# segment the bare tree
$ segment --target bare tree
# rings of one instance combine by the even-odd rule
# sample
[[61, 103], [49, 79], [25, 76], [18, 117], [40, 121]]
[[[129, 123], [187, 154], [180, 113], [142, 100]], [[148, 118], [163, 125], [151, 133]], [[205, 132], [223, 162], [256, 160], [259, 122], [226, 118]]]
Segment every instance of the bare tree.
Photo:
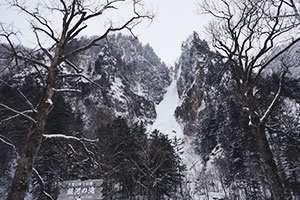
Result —
[[285, 194], [284, 188], [280, 179], [278, 171], [268, 139], [266, 128], [266, 124], [278, 102], [282, 92], [284, 77], [288, 70], [287, 63], [282, 63], [282, 72], [280, 76], [280, 81], [277, 92], [267, 108], [263, 111], [259, 108], [259, 104], [256, 100], [256, 96], [257, 83], [265, 69], [267, 69], [271, 64], [296, 43], [300, 41], [300, 37], [295, 34], [296, 28], [299, 24], [299, 15], [293, 0], [289, 1], [277, 0], [264, 1], [254, 0], [227, 0], [213, 1], [203, 0], [200, 4], [202, 10], [214, 17], [207, 30], [212, 39], [214, 46], [224, 58], [225, 66], [229, 68], [245, 107], [248, 111], [250, 124], [261, 154], [263, 165], [273, 199], [288, 199], [289, 194]]
[[[16, 118], [23, 117], [30, 121], [31, 125], [28, 131], [25, 144], [19, 158], [17, 167], [7, 200], [20, 200], [25, 198], [31, 175], [34, 172], [36, 176], [40, 178], [37, 172], [34, 168], [35, 159], [38, 153], [43, 140], [58, 139], [83, 143], [88, 141], [73, 137], [65, 136], [63, 134], [51, 135], [45, 135], [44, 132], [47, 117], [53, 108], [52, 97], [57, 92], [79, 92], [78, 88], [68, 88], [66, 83], [64, 88], [57, 88], [57, 81], [67, 81], [73, 78], [83, 78], [91, 81], [82, 74], [83, 70], [71, 62], [70, 58], [94, 46], [101, 40], [105, 39], [110, 33], [126, 29], [133, 35], [132, 29], [144, 19], [152, 20], [153, 16], [148, 13], [143, 13], [142, 0], [105, 0], [101, 1], [85, 0], [59, 0], [44, 2], [46, 1], [36, 1], [35, 6], [26, 7], [25, 3], [18, 0], [9, 1], [10, 6], [18, 9], [27, 15], [31, 20], [31, 27], [36, 40], [36, 48], [30, 49], [21, 46], [21, 44], [16, 43], [14, 37], [18, 34], [8, 30], [2, 25], [0, 35], [6, 42], [2, 47], [5, 53], [5, 58], [9, 60], [11, 65], [17, 65], [24, 63], [31, 65], [40, 75], [41, 82], [43, 85], [43, 92], [37, 105], [33, 105], [24, 94], [21, 94], [30, 109], [25, 111], [18, 111], [1, 102], [0, 106], [16, 114], [2, 120], [0, 124], [5, 125]], [[118, 13], [122, 6], [131, 6], [131, 14], [118, 23], [110, 22], [101, 35], [96, 37], [88, 43], [72, 51], [65, 54], [65, 50], [69, 42], [80, 34], [87, 28], [87, 24], [94, 18], [103, 18], [104, 14], [114, 12]], [[48, 15], [55, 16], [60, 16], [60, 27], [55, 26], [49, 19]], [[38, 59], [36, 55], [37, 51], [41, 53], [47, 58], [44, 60]], [[46, 37], [48, 42], [51, 41], [51, 45], [46, 46], [43, 41]], [[62, 69], [67, 68], [68, 73]]]

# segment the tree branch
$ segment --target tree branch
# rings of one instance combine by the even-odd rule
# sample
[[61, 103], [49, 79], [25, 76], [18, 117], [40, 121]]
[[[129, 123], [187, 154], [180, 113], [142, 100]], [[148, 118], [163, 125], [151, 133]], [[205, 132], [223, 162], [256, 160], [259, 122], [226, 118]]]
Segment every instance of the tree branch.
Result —
[[54, 92], [64, 93], [68, 92], [69, 93], [80, 93], [83, 91], [76, 89], [53, 89]]
[[69, 60], [65, 60], [65, 63], [71, 67], [78, 73], [82, 73], [83, 71], [83, 69], [81, 68], [79, 68], [73, 63]]
[[[15, 113], [24, 117], [28, 119], [34, 123], [36, 123], [36, 122], [33, 118], [26, 114], [28, 113], [25, 111], [21, 112], [9, 107], [10, 106], [8, 106], [4, 104], [0, 103], [0, 107], [1, 106]], [[16, 118], [15, 116], [14, 118]], [[11, 121], [10, 119], [9, 121]], [[31, 112], [32, 114], [32, 111]]]
[[35, 71], [37, 71], [43, 85], [44, 86], [46, 86], [46, 82], [40, 69], [35, 65], [32, 66], [37, 70]]
[[60, 75], [60, 78], [76, 77], [79, 77], [85, 79], [91, 83], [96, 85], [97, 86], [102, 89], [104, 89], [102, 86], [95, 82], [91, 80], [91, 79], [86, 76], [82, 74], [62, 74], [64, 75]]
[[288, 70], [287, 71], [287, 67], [281, 74], [280, 79], [279, 87], [277, 92], [273, 100], [266, 111], [265, 111], [264, 115], [260, 118], [260, 124], [265, 125], [265, 124], [275, 107], [280, 98], [283, 86], [284, 77]]
[[27, 14], [37, 21], [40, 24], [46, 28], [50, 31], [50, 33], [47, 31], [41, 28], [37, 27], [35, 27], [35, 29], [43, 32], [51, 38], [56, 42], [58, 42], [58, 40], [55, 36], [53, 29], [49, 26], [48, 21], [44, 18], [42, 16], [38, 15], [38, 12], [34, 12], [30, 11], [23, 6], [21, 6], [18, 2], [18, 0], [14, 0], [14, 3], [13, 1], [12, 6], [19, 8], [19, 9]]
[[40, 48], [50, 60], [53, 58], [49, 51], [45, 48], [42, 46], [39, 36], [35, 28], [33, 28], [33, 31], [36, 37], [36, 38], [38, 45]]
[[0, 135], [0, 142], [1, 142], [7, 146], [11, 148], [15, 151], [16, 151], [16, 149], [15, 145], [14, 145], [10, 142], [9, 142], [3, 138], [1, 138], [5, 136]]
[[[4, 127], [5, 126], [14, 120], [20, 117], [21, 116], [23, 115], [17, 114], [16, 115], [8, 117], [9, 118], [4, 119], [1, 121], [0, 122], [0, 127]], [[23, 111], [22, 113], [27, 115], [28, 114], [34, 113], [30, 110], [26, 111]]]
[[[33, 105], [29, 100], [24, 94], [24, 93], [21, 92], [19, 88], [16, 89], [17, 90], [17, 91], [21, 96], [22, 97], [23, 97], [27, 105], [29, 105], [29, 106], [32, 110], [32, 112], [37, 112]], [[0, 82], [4, 83], [5, 85], [13, 89], [14, 89], [16, 88], [14, 88], [11, 86], [5, 81], [1, 79], [0, 78]]]
[[133, 22], [136, 20], [144, 18], [152, 19], [152, 17], [150, 16], [137, 16], [133, 17], [124, 24], [122, 26], [115, 28], [112, 27], [108, 28], [104, 34], [98, 37], [93, 40], [87, 45], [79, 48], [75, 50], [64, 56], [61, 60], [64, 61], [71, 58], [73, 56], [90, 48], [95, 45], [96, 45], [97, 42], [107, 37], [109, 33], [119, 31], [127, 27]]
[[40, 193], [38, 197], [38, 200], [42, 198], [42, 194], [43, 195], [49, 199], [50, 200], [54, 200], [51, 196], [51, 195], [46, 192], [45, 189], [45, 184], [42, 178], [38, 172], [34, 167], [33, 169], [33, 173], [38, 182], [40, 186]]
[[31, 108], [34, 113], [38, 112], [37, 111], [33, 105], [29, 100], [24, 94], [24, 93], [21, 92], [19, 88], [17, 88], [17, 90], [21, 96], [25, 99], [26, 104], [28, 104], [30, 108]]
[[85, 138], [80, 138], [73, 136], [69, 136], [62, 134], [43, 134], [44, 140], [45, 141], [49, 140], [54, 141], [59, 141], [64, 142], [68, 144], [73, 142], [76, 143], [80, 144], [80, 145], [88, 156], [92, 163], [94, 163], [94, 153], [89, 150], [88, 149], [85, 144], [84, 142], [91, 143], [95, 143], [99, 141], [97, 138], [97, 140], [93, 140]]

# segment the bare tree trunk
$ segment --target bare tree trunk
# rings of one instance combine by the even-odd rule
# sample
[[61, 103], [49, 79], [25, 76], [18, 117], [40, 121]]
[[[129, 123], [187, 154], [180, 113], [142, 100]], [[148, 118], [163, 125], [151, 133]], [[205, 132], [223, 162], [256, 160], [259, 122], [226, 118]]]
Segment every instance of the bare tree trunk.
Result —
[[53, 90], [57, 76], [56, 67], [56, 63], [54, 63], [49, 71], [47, 82], [47, 85], [41, 98], [37, 110], [37, 114], [34, 118], [36, 121], [30, 128], [27, 135], [26, 142], [21, 155], [18, 161], [18, 166], [16, 170], [12, 184], [7, 197], [7, 200], [21, 200], [25, 199], [29, 184], [31, 175], [33, 170], [33, 165], [42, 142], [46, 120], [48, 115], [51, 111], [53, 107], [52, 102]]
[[284, 188], [281, 182], [276, 164], [274, 160], [273, 154], [270, 148], [270, 145], [266, 136], [265, 127], [264, 125], [259, 125], [255, 130], [254, 132], [261, 155], [263, 162], [263, 167], [266, 174], [266, 176], [268, 183], [269, 183], [272, 196], [272, 199], [277, 200], [289, 199], [285, 196], [284, 192]]

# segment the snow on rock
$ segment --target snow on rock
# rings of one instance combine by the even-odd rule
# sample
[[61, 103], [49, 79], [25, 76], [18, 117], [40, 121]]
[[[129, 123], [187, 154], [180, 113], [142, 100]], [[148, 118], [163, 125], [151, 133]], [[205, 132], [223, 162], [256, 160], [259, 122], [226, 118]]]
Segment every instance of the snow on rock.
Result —
[[300, 108], [300, 104], [296, 102], [296, 100], [288, 98], [286, 98], [284, 99], [284, 103], [286, 110], [285, 108], [284, 114], [288, 114], [287, 115], [292, 117], [294, 116], [297, 116], [298, 111], [299, 113]]
[[[179, 97], [177, 87], [177, 77], [180, 77], [175, 74], [174, 78], [171, 84], [168, 88], [165, 94], [163, 99], [156, 107], [157, 117], [154, 123], [148, 127], [148, 133], [156, 129], [165, 134], [171, 139], [176, 138], [183, 140], [183, 151], [182, 158], [183, 162], [186, 166], [187, 170], [185, 174], [185, 178], [187, 186], [191, 191], [189, 195], [196, 200], [206, 199], [202, 195], [196, 192], [197, 182], [198, 182], [199, 174], [203, 170], [203, 165], [199, 156], [195, 152], [193, 144], [194, 138], [183, 134], [183, 126], [176, 120], [175, 113], [176, 108], [183, 102]], [[179, 67], [178, 74], [180, 76], [181, 70]], [[202, 105], [205, 106], [205, 104]]]
[[112, 82], [111, 90], [110, 92], [111, 94], [114, 98], [119, 100], [120, 101], [124, 102], [123, 90], [124, 86], [121, 79], [117, 77], [116, 77], [114, 82]]
[[166, 93], [164, 96], [163, 101], [160, 102], [156, 107], [157, 117], [154, 123], [150, 128], [150, 131], [157, 129], [161, 132], [167, 135], [171, 138], [177, 137], [182, 139], [183, 137], [183, 133], [182, 128], [178, 122], [177, 121], [174, 115], [175, 110], [179, 104], [180, 100], [177, 91], [176, 80], [173, 80]]
[[141, 83], [137, 82], [137, 84], [136, 82], [137, 86], [133, 88], [133, 90], [137, 95], [142, 96], [146, 96], [146, 94]]

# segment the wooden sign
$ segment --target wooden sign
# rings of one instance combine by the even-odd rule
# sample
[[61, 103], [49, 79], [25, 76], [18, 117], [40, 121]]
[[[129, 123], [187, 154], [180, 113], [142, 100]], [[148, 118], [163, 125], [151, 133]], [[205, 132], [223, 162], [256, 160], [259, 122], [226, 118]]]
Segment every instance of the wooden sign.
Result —
[[101, 179], [93, 179], [95, 180], [90, 180], [82, 181], [78, 180], [70, 181], [64, 181], [60, 183], [60, 193], [57, 200], [101, 200], [103, 199], [102, 192], [102, 188], [103, 180]]

